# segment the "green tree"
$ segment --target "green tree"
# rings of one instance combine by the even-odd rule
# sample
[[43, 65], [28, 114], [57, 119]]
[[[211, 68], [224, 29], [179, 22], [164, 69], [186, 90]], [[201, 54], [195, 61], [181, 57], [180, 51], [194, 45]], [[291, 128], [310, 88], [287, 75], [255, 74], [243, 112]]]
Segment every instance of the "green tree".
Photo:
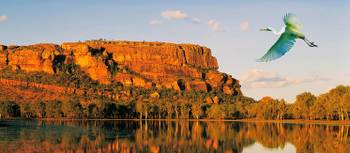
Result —
[[198, 120], [203, 114], [202, 105], [200, 102], [194, 102], [193, 104], [192, 102], [191, 108], [191, 112], [193, 117]]
[[46, 104], [42, 101], [35, 103], [33, 107], [34, 111], [36, 117], [42, 118], [46, 117]]
[[88, 115], [87, 113], [88, 118], [97, 118], [101, 117], [98, 109], [96, 104], [94, 103], [90, 103], [87, 108], [87, 111]]
[[145, 119], [148, 119], [149, 113], [151, 109], [151, 107], [149, 103], [144, 101], [142, 103], [142, 111], [145, 117]]
[[277, 102], [276, 106], [277, 104], [276, 108], [277, 110], [276, 114], [277, 112], [277, 116], [276, 119], [277, 119], [281, 120], [286, 118], [287, 114], [287, 107], [286, 103], [284, 99], [280, 100], [275, 101]]
[[215, 119], [224, 119], [226, 117], [223, 109], [221, 105], [217, 104], [214, 104], [207, 110], [207, 114], [208, 118]]
[[178, 119], [179, 119], [180, 110], [180, 106], [179, 106], [178, 102], [175, 102], [173, 105], [174, 110], [175, 114], [175, 118]]
[[166, 107], [167, 117], [169, 119], [171, 119], [173, 115], [174, 111], [174, 106], [171, 102], [167, 102], [165, 106]]
[[326, 119], [328, 115], [327, 116], [327, 111], [325, 106], [321, 99], [323, 98], [318, 97], [314, 104], [310, 109], [309, 115], [310, 113], [310, 119]]
[[26, 103], [24, 103], [20, 105], [20, 108], [21, 116], [25, 118], [33, 118], [35, 113], [34, 112], [33, 107], [32, 109], [32, 104]]
[[312, 107], [316, 100], [316, 97], [312, 94], [308, 92], [304, 92], [296, 96], [296, 100], [294, 104], [293, 105], [293, 114], [294, 118], [301, 119], [310, 119], [310, 114], [309, 116], [310, 108]]
[[166, 104], [167, 102], [163, 100], [162, 99], [159, 103], [158, 108], [159, 106], [159, 118], [165, 118], [165, 114], [167, 114], [167, 109]]
[[97, 113], [96, 117], [97, 116], [100, 118], [114, 118], [117, 114], [117, 105], [113, 102], [108, 101], [103, 99], [98, 99], [94, 101], [95, 106], [96, 104], [95, 112], [97, 112]]
[[180, 110], [181, 118], [186, 119], [190, 118], [189, 117], [190, 110], [191, 110], [188, 104], [183, 103], [183, 104], [180, 105]]
[[63, 113], [62, 112], [62, 102], [60, 101], [55, 100], [53, 101], [49, 101], [46, 106], [46, 116], [50, 118], [58, 118], [62, 117]]
[[344, 97], [346, 97], [346, 95], [350, 93], [350, 87], [348, 86], [344, 86], [340, 85], [335, 88], [330, 90], [329, 92], [324, 95], [326, 97], [328, 112], [331, 116], [331, 118], [335, 119], [344, 120], [348, 117], [346, 117], [347, 112], [346, 108], [347, 103], [348, 102], [344, 101]]
[[62, 111], [65, 117], [70, 118], [82, 118], [83, 116], [83, 110], [82, 105], [81, 105], [79, 100], [77, 99], [71, 99], [68, 101], [63, 103], [62, 106]]
[[273, 112], [274, 114], [273, 103], [274, 99], [270, 97], [263, 97], [262, 99], [258, 101], [258, 102], [255, 106], [254, 110], [256, 115], [256, 118], [263, 119], [272, 119], [274, 115]]
[[20, 109], [19, 105], [12, 101], [4, 101], [0, 102], [0, 118], [6, 118], [15, 117], [19, 117], [20, 115]]
[[135, 105], [135, 109], [138, 114], [139, 114], [139, 119], [142, 120], [142, 115], [143, 117], [142, 113], [143, 115], [142, 111], [143, 113], [143, 108], [142, 101], [140, 100], [138, 100]]
[[342, 109], [344, 115], [345, 113], [345, 118], [343, 119], [349, 120], [350, 118], [349, 114], [350, 116], [350, 92], [348, 92], [348, 93], [344, 95], [341, 99]]

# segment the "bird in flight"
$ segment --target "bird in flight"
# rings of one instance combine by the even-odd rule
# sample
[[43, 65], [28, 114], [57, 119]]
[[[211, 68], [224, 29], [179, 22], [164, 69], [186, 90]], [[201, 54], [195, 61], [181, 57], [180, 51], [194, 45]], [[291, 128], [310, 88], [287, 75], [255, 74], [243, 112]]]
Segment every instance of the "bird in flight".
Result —
[[270, 27], [261, 29], [261, 31], [270, 31], [274, 33], [276, 35], [280, 35], [279, 39], [277, 41], [268, 51], [264, 56], [257, 60], [257, 61], [262, 62], [266, 62], [271, 61], [277, 59], [281, 57], [292, 48], [296, 40], [296, 39], [300, 39], [304, 40], [306, 44], [310, 47], [319, 47], [313, 43], [315, 42], [311, 42], [307, 39], [306, 38], [304, 34], [300, 32], [301, 26], [297, 20], [296, 16], [295, 15], [291, 13], [287, 13], [283, 18], [283, 20], [285, 25], [278, 33], [274, 28]]

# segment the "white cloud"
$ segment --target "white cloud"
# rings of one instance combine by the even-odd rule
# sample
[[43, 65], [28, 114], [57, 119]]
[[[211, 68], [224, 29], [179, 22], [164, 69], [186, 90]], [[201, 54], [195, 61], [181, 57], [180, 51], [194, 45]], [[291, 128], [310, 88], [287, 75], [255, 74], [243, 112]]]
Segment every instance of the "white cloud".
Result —
[[4, 15], [1, 15], [0, 18], [0, 22], [8, 20], [8, 17]]
[[158, 25], [163, 24], [163, 22], [159, 20], [151, 20], [150, 22], [149, 20], [149, 25]]
[[220, 30], [220, 22], [219, 22], [215, 20], [210, 20], [208, 21], [208, 25], [214, 32], [215, 30], [215, 32]]
[[330, 80], [330, 78], [322, 77], [315, 75], [317, 76], [313, 76], [303, 79], [296, 79], [279, 75], [275, 72], [271, 72], [257, 69], [252, 69], [246, 73], [241, 76], [240, 79], [242, 82], [242, 86], [244, 86], [247, 88], [281, 88], [286, 87], [291, 85], [295, 85], [303, 83], [321, 82], [325, 82]]
[[201, 23], [201, 20], [198, 18], [194, 17], [193, 19], [192, 17], [192, 21], [194, 24], [198, 24]]
[[249, 22], [245, 21], [244, 21], [240, 23], [240, 29], [243, 31], [247, 31], [249, 28]]
[[163, 17], [169, 20], [182, 20], [188, 18], [188, 15], [185, 13], [179, 10], [165, 10], [167, 11], [163, 11], [161, 14]]
[[321, 82], [326, 82], [332, 80], [332, 78], [319, 76], [320, 75], [314, 75], [308, 78], [304, 79], [303, 78], [303, 83], [308, 83], [320, 81]]
[[186, 20], [190, 21], [194, 24], [200, 24], [201, 22], [201, 20], [199, 18], [190, 16], [188, 15], [184, 12], [180, 10], [167, 10], [162, 12], [161, 13], [162, 17], [168, 20]]

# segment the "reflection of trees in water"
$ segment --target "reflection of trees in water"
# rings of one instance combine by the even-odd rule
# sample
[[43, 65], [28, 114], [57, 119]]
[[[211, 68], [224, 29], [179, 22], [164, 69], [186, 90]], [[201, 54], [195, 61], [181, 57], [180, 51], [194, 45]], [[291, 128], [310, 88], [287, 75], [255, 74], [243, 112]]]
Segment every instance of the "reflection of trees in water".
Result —
[[12, 128], [11, 133], [6, 135], [6, 137], [15, 136], [11, 139], [5, 138], [0, 138], [0, 152], [39, 152], [52, 152], [56, 151], [63, 152], [217, 152], [238, 153], [242, 152], [244, 147], [258, 142], [268, 148], [284, 148], [284, 145], [288, 142], [294, 145], [298, 153], [319, 152], [335, 152], [344, 153], [350, 151], [350, 141], [349, 126], [341, 125], [295, 124], [269, 123], [250, 123], [228, 122], [200, 122], [178, 121], [104, 121], [69, 121], [59, 122], [55, 121], [49, 122], [22, 122], [14, 121], [0, 127], [0, 131], [6, 131], [6, 128]]

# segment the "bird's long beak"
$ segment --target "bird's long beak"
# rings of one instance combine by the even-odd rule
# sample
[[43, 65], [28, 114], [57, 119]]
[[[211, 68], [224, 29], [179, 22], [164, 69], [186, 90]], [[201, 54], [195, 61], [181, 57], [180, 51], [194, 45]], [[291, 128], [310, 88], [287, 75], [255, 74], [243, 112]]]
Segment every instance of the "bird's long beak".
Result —
[[315, 42], [310, 42], [308, 39], [304, 38], [303, 40], [306, 42], [309, 47], [317, 47], [319, 46], [313, 43]]
[[271, 30], [267, 28], [264, 28], [260, 29], [260, 31], [271, 31]]
[[317, 47], [319, 46], [313, 43], [315, 42], [311, 42], [312, 47]]

